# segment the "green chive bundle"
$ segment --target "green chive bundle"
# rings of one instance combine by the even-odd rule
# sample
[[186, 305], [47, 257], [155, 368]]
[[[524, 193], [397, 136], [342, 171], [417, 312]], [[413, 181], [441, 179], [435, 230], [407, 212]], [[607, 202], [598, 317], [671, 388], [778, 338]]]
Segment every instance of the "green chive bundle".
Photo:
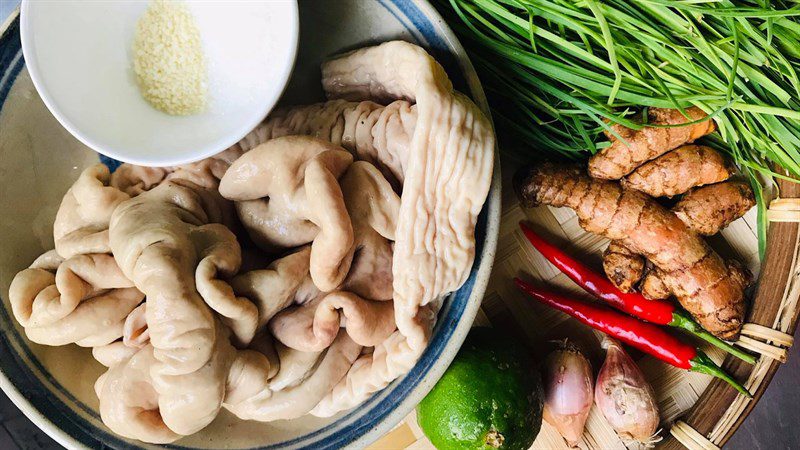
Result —
[[438, 0], [437, 6], [464, 43], [491, 98], [497, 125], [513, 131], [525, 141], [527, 150], [516, 155], [529, 160], [548, 150], [570, 158], [583, 158], [609, 144], [601, 135], [614, 122], [636, 129], [641, 127], [644, 107], [685, 108], [696, 105], [715, 117], [720, 132], [705, 139], [703, 143], [729, 153], [751, 180], [759, 200], [759, 241], [763, 253], [766, 228], [761, 180], [800, 173], [800, 4], [787, 0]]

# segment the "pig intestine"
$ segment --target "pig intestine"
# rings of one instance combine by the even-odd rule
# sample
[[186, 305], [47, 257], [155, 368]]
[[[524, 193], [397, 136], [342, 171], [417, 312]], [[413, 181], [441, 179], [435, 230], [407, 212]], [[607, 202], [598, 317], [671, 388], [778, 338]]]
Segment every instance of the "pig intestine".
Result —
[[[343, 56], [323, 65], [323, 84], [330, 102], [277, 111], [237, 145], [214, 157], [182, 167], [148, 168], [124, 164], [112, 174], [100, 163], [85, 170], [65, 196], [54, 225], [55, 247], [16, 276], [9, 291], [14, 314], [31, 340], [48, 345], [76, 344], [91, 347], [94, 358], [109, 369], [95, 382], [103, 422], [119, 435], [153, 443], [168, 443], [205, 428], [224, 407], [242, 419], [265, 421], [296, 418], [308, 413], [324, 417], [356, 405], [412, 368], [427, 344], [444, 294], [459, 288], [468, 275], [475, 253], [474, 227], [491, 182], [494, 138], [489, 122], [472, 102], [454, 91], [443, 70], [423, 49], [403, 42], [391, 42]], [[242, 241], [251, 242], [277, 258], [242, 271]], [[399, 78], [383, 72], [389, 60], [406, 67]]]

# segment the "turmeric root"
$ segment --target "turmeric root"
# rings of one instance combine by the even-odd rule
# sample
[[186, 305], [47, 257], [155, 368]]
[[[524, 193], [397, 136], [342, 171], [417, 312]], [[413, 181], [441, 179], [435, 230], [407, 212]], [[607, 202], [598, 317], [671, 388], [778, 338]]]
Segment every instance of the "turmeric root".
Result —
[[[702, 235], [714, 235], [735, 220], [741, 217], [756, 204], [752, 190], [748, 184], [740, 181], [728, 181], [694, 189], [673, 207], [672, 211], [692, 230]], [[650, 299], [667, 298], [670, 294], [663, 285], [657, 285], [657, 275], [652, 271], [642, 280], [642, 272], [639, 268], [644, 266], [644, 258], [634, 253], [613, 241], [603, 256], [604, 270], [609, 279], [623, 292], [630, 292], [631, 287], [642, 281], [641, 291]]]
[[[604, 179], [620, 179], [644, 163], [680, 146], [693, 141], [714, 131], [715, 127], [713, 120], [709, 119], [704, 121], [680, 127], [650, 127], [646, 126], [638, 130], [629, 129], [620, 125], [613, 125], [612, 129], [624, 139], [620, 140], [611, 134], [611, 145], [592, 157], [589, 162], [589, 172], [592, 177]], [[679, 111], [674, 109], [652, 108], [648, 109], [648, 123], [655, 125], [679, 125], [700, 120], [707, 117], [706, 113], [696, 107], [686, 108], [687, 118]]]
[[663, 281], [663, 276], [658, 268], [653, 268], [647, 272], [647, 273], [643, 279], [641, 285], [641, 293], [647, 298], [651, 300], [661, 300], [666, 299], [673, 294]]
[[672, 209], [676, 216], [697, 232], [704, 235], [713, 235], [732, 222], [742, 216], [754, 206], [756, 202], [751, 188], [747, 183], [740, 181], [728, 181], [694, 189], [685, 195]]
[[692, 188], [720, 182], [728, 179], [734, 172], [734, 166], [722, 155], [710, 147], [695, 145], [685, 145], [669, 152], [639, 167], [621, 181], [623, 186], [644, 192], [654, 197], [673, 196], [685, 193]]
[[643, 257], [630, 251], [628, 248], [613, 240], [603, 253], [603, 265], [605, 273], [611, 282], [622, 292], [631, 292], [642, 278], [644, 274], [645, 266], [645, 261]]
[[[651, 300], [659, 300], [666, 299], [672, 295], [671, 291], [666, 285], [663, 279], [663, 274], [658, 268], [651, 268], [645, 275], [642, 280], [640, 289], [643, 296]], [[725, 262], [728, 268], [730, 277], [737, 283], [741, 285], [743, 290], [751, 286], [754, 280], [752, 273], [737, 260], [732, 259]]]
[[577, 213], [581, 226], [586, 230], [620, 242], [632, 251], [644, 256], [664, 273], [663, 280], [682, 305], [706, 330], [723, 339], [736, 339], [741, 329], [745, 309], [743, 287], [733, 276], [724, 262], [697, 233], [693, 232], [674, 214], [660, 205], [652, 198], [638, 191], [623, 189], [618, 183], [590, 178], [578, 165], [566, 165], [542, 164], [536, 167], [523, 168], [515, 177], [515, 188], [522, 204], [529, 207], [541, 204], [570, 207]]
[[[730, 181], [694, 189], [671, 209], [690, 229], [702, 235], [710, 236], [717, 233], [735, 220], [741, 217], [756, 204], [751, 187], [746, 183], [738, 181]], [[603, 256], [604, 270], [609, 279], [623, 292], [630, 292], [623, 287], [634, 286], [641, 280], [641, 292], [649, 299], [661, 299], [669, 297], [671, 293], [660, 278], [658, 270], [648, 270], [643, 279], [638, 267], [644, 267], [644, 257], [635, 254], [617, 242], [612, 242]], [[613, 245], [614, 254], [608, 254]], [[629, 265], [634, 270], [628, 270]]]
[[745, 289], [749, 288], [753, 284], [754, 280], [752, 272], [741, 264], [739, 261], [733, 259], [725, 261], [731, 278]]

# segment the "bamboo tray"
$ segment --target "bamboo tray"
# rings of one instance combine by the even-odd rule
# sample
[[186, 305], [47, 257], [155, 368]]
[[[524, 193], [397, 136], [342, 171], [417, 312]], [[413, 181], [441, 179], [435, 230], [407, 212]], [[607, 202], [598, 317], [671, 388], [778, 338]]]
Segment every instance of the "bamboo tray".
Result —
[[[800, 290], [800, 234], [797, 203], [792, 200], [780, 200], [772, 203], [766, 258], [761, 264], [758, 257], [755, 208], [708, 241], [724, 257], [735, 257], [749, 266], [759, 278], [757, 286], [749, 295], [752, 300], [739, 344], [759, 355], [756, 365], [749, 365], [708, 346], [702, 347], [713, 359], [741, 381], [755, 395], [751, 401], [720, 380], [674, 368], [643, 354], [633, 354], [656, 391], [662, 418], [662, 440], [656, 448], [711, 450], [723, 446], [741, 424], [760, 398], [787, 354], [798, 319]], [[518, 165], [506, 159], [503, 163], [503, 188], [500, 236], [492, 277], [476, 325], [489, 325], [510, 331], [526, 344], [540, 361], [550, 348], [548, 341], [569, 337], [587, 351], [596, 373], [603, 359], [596, 333], [562, 313], [550, 310], [525, 298], [514, 286], [512, 279], [516, 276], [547, 282], [585, 297], [580, 289], [539, 255], [527, 242], [516, 224], [525, 219], [564, 242], [569, 250], [594, 255], [593, 266], [600, 268], [600, 255], [609, 241], [584, 231], [578, 226], [576, 215], [571, 210], [546, 207], [525, 209], [520, 206], [511, 187], [511, 178]], [[414, 412], [391, 432], [372, 445], [369, 449], [428, 449], [433, 447], [420, 430]], [[593, 406], [580, 447], [585, 449], [626, 450], [625, 446], [597, 409]], [[543, 422], [542, 430], [531, 449], [552, 450], [568, 448], [554, 428]], [[800, 184], [781, 182], [780, 191], [785, 199], [800, 197]]]

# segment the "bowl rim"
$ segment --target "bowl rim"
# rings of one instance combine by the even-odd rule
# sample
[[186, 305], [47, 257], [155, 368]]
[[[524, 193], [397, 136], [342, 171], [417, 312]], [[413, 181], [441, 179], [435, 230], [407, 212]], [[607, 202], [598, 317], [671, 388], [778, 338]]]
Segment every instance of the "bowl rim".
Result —
[[[238, 142], [261, 123], [277, 104], [288, 85], [292, 75], [298, 54], [300, 29], [298, 0], [284, 0], [290, 7], [290, 25], [292, 30], [290, 42], [289, 64], [283, 66], [278, 78], [282, 88], [272, 92], [262, 108], [253, 113], [252, 120], [215, 140], [201, 146], [202, 150], [193, 150], [189, 159], [171, 156], [166, 151], [160, 156], [134, 156], [123, 154], [112, 148], [108, 149], [94, 138], [81, 130], [58, 106], [54, 98], [42, 79], [32, 40], [33, 31], [29, 23], [30, 9], [35, 0], [22, 0], [17, 12], [20, 20], [20, 36], [22, 49], [29, 74], [38, 93], [49, 110], [62, 126], [81, 142], [95, 151], [114, 159], [132, 164], [155, 167], [167, 167], [195, 162], [214, 155]], [[6, 31], [0, 28], [0, 33]]]
[[[477, 242], [479, 251], [476, 255], [477, 267], [470, 277], [472, 286], [466, 302], [442, 351], [418, 382], [404, 392], [391, 410], [369, 430], [344, 441], [344, 445], [362, 447], [378, 439], [406, 417], [436, 383], [455, 356], [471, 328], [487, 287], [493, 264], [498, 240], [500, 217], [500, 166], [497, 145], [494, 149], [494, 166], [491, 185], [484, 207], [484, 232], [481, 240]], [[434, 27], [436, 35], [440, 38], [459, 65], [459, 75], [463, 75], [470, 95], [483, 112], [491, 119], [486, 98], [476, 73], [462, 46], [438, 13], [427, 0], [378, 0], [382, 4], [389, 3], [401, 9], [417, 8], [419, 14]], [[11, 382], [0, 366], [0, 386], [16, 406], [35, 424], [58, 442], [68, 448], [88, 448], [41, 413]], [[19, 7], [0, 28], [2, 37], [20, 13]], [[426, 42], [425, 35], [421, 39], [415, 35], [422, 45]], [[388, 392], [388, 388], [377, 393]], [[325, 446], [329, 443], [322, 441]]]

